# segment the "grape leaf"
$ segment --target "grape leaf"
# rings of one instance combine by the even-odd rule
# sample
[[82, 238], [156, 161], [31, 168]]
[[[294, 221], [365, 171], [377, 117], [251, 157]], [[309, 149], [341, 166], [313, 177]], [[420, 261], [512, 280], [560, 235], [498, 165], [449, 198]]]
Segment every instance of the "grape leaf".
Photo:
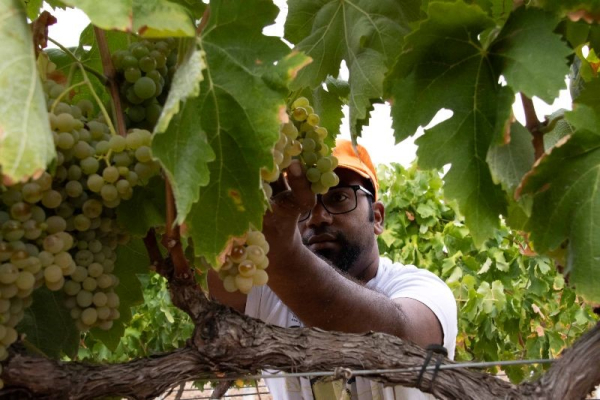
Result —
[[575, 104], [573, 110], [565, 113], [565, 117], [569, 123], [579, 129], [586, 129], [596, 133], [600, 122], [600, 78], [594, 78], [588, 82], [584, 82], [581, 92], [574, 102]]
[[[177, 208], [177, 222], [182, 223], [188, 215], [193, 203], [198, 202], [200, 186], [205, 186], [209, 181], [209, 172], [207, 164], [215, 159], [215, 155], [207, 140], [206, 134], [202, 131], [200, 117], [197, 112], [200, 83], [203, 79], [202, 72], [205, 67], [202, 53], [194, 43], [186, 59], [180, 66], [174, 77], [170, 92], [155, 130], [152, 147], [153, 155], [159, 159], [167, 175], [172, 187]], [[184, 103], [180, 109], [180, 102]]]
[[42, 7], [43, 1], [44, 0], [30, 0], [24, 2], [25, 4], [27, 16], [31, 21], [35, 20], [39, 15]]
[[527, 226], [537, 252], [545, 253], [556, 248], [565, 240], [569, 239], [566, 272], [570, 274], [569, 283], [574, 286], [577, 292], [591, 302], [600, 302], [600, 296], [600, 224], [600, 135], [586, 130], [580, 130], [556, 145], [550, 153], [540, 159], [533, 170], [525, 176], [521, 185], [517, 191], [518, 194], [535, 194], [532, 215]]
[[325, 139], [325, 143], [331, 148], [335, 147], [335, 139], [340, 133], [340, 126], [344, 116], [343, 109], [343, 105], [346, 104], [350, 89], [348, 83], [345, 81], [328, 76], [325, 82], [327, 90], [321, 86], [313, 90], [306, 88], [299, 94], [308, 98], [312, 107], [320, 117], [319, 125], [325, 127], [328, 131], [328, 135]]
[[285, 38], [296, 45], [297, 49], [304, 52], [315, 61], [301, 71], [291, 87], [295, 90], [305, 87], [315, 88], [323, 82], [328, 75], [337, 76], [343, 59], [349, 70], [350, 95], [349, 96], [351, 134], [358, 135], [356, 121], [367, 118], [367, 109], [371, 106], [370, 99], [382, 97], [384, 76], [388, 71], [401, 49], [403, 36], [409, 32], [409, 24], [420, 19], [420, 2], [415, 0], [399, 2], [388, 0], [373, 1], [365, 0], [342, 1], [320, 0], [310, 1], [297, 0], [289, 2], [288, 16], [285, 25]]
[[125, 330], [125, 324], [128, 324], [131, 319], [131, 307], [141, 304], [144, 300], [141, 285], [137, 275], [147, 273], [150, 265], [150, 261], [144, 244], [141, 239], [133, 239], [126, 245], [122, 245], [117, 248], [117, 258], [115, 264], [115, 268], [113, 272], [119, 279], [119, 284], [115, 289], [115, 293], [119, 296], [120, 302], [118, 309], [120, 314], [120, 318], [114, 322], [113, 326], [110, 330], [106, 331], [96, 328], [90, 330], [93, 337], [106, 345], [111, 351], [115, 351]]
[[493, 182], [488, 165], [485, 161], [490, 145], [502, 139], [514, 96], [509, 88], [498, 85], [499, 70], [488, 50], [476, 39], [481, 32], [494, 26], [494, 22], [479, 7], [467, 5], [461, 2], [454, 3], [430, 2], [429, 17], [415, 31], [406, 37], [405, 49], [387, 83], [392, 99], [393, 126], [397, 143], [415, 133], [419, 126], [425, 126], [442, 107], [453, 111], [453, 117], [428, 130], [416, 142], [419, 146], [417, 153], [420, 165], [424, 168], [441, 168], [448, 163], [453, 164], [445, 178], [444, 194], [447, 198], [456, 200], [477, 245], [481, 245], [485, 239], [492, 236], [499, 223], [499, 215], [505, 212], [505, 200], [500, 188]]
[[40, 78], [38, 77], [31, 33], [27, 23], [22, 3], [17, 0], [0, 2], [0, 43], [0, 96], [3, 100], [0, 104], [0, 166], [5, 184], [25, 180], [32, 176], [41, 174], [49, 163], [56, 155]]
[[166, 218], [165, 214], [166, 210], [166, 201], [165, 186], [163, 181], [160, 177], [155, 177], [145, 186], [140, 186], [135, 188], [132, 198], [126, 201], [121, 202], [117, 210], [117, 219], [121, 225], [127, 227], [127, 230], [131, 235], [141, 237], [145, 236], [149, 228], [165, 225]]
[[189, 46], [184, 60], [178, 64], [176, 73], [174, 74], [167, 99], [164, 105], [160, 118], [155, 127], [154, 133], [160, 133], [165, 132], [173, 116], [179, 111], [180, 103], [191, 97], [198, 97], [200, 90], [200, 83], [203, 78], [202, 72], [205, 67], [204, 61], [202, 53], [197, 47], [195, 41], [191, 41], [191, 46]]
[[115, 0], [108, 2], [99, 2], [95, 0], [63, 0], [65, 4], [80, 8], [89, 18], [92, 24], [106, 30], [115, 30], [138, 33], [142, 36], [148, 37], [195, 36], [195, 28], [190, 10], [183, 5], [166, 0]]
[[[225, 246], [230, 237], [242, 235], [251, 224], [261, 229], [265, 202], [260, 181], [260, 167], [271, 168], [273, 161], [271, 150], [278, 137], [279, 125], [285, 117], [285, 99], [288, 93], [282, 91], [275, 78], [291, 80], [298, 69], [306, 63], [306, 57], [292, 57], [274, 65], [291, 51], [279, 38], [264, 36], [262, 32], [263, 27], [272, 23], [279, 10], [268, 0], [253, 0], [240, 2], [211, 1], [211, 16], [202, 36], [201, 47], [205, 53], [206, 69], [199, 96], [186, 104], [186, 112], [199, 118], [199, 126], [207, 135], [208, 143], [216, 155], [215, 161], [209, 164], [210, 184], [200, 188], [199, 200], [193, 205], [187, 221], [197, 255], [203, 255], [211, 264], [216, 265], [216, 256]], [[238, 37], [244, 37], [250, 45], [240, 47]]]
[[535, 160], [534, 151], [529, 131], [518, 122], [514, 122], [511, 126], [510, 131], [510, 143], [501, 145], [495, 145], [490, 148], [487, 157], [487, 161], [490, 167], [493, 179], [496, 184], [500, 183], [506, 192], [512, 195], [524, 176], [531, 168]]
[[537, 96], [550, 104], [558, 94], [559, 90], [565, 87], [565, 77], [569, 72], [566, 57], [572, 52], [556, 33], [552, 33], [559, 20], [554, 15], [539, 9], [521, 7], [511, 14], [489, 51], [502, 61], [502, 73], [515, 92], [522, 92], [529, 97]]
[[79, 344], [80, 335], [75, 326], [74, 320], [70, 317], [70, 311], [63, 305], [64, 299], [62, 292], [52, 292], [45, 287], [41, 287], [33, 292], [33, 302], [31, 307], [25, 310], [25, 314], [22, 320], [17, 327], [18, 332], [25, 334], [26, 340], [49, 357], [59, 359], [63, 354], [73, 358], [76, 355]]

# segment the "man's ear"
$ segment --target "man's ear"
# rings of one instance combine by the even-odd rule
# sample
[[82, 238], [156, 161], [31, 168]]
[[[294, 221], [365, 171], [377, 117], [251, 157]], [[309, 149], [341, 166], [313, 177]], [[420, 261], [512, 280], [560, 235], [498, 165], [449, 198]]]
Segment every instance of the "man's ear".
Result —
[[384, 232], [385, 209], [384, 204], [378, 201], [372, 204], [374, 219], [374, 234], [379, 235]]

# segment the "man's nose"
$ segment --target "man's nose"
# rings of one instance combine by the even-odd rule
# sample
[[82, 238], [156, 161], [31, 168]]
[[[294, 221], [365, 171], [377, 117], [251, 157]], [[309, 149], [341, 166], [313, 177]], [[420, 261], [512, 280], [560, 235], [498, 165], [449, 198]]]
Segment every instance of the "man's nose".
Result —
[[311, 214], [307, 222], [307, 226], [319, 226], [324, 224], [328, 224], [328, 225], [332, 223], [332, 216], [325, 208], [322, 203], [320, 196], [319, 196], [316, 203], [315, 207], [312, 209]]

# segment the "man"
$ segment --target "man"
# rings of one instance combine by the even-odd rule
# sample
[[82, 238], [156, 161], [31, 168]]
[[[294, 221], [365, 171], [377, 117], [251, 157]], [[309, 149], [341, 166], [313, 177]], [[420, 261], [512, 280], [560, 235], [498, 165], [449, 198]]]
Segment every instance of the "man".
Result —
[[[378, 182], [375, 169], [366, 150], [358, 144], [358, 155], [348, 140], [338, 140], [333, 153], [340, 162], [335, 171], [340, 179], [339, 185], [324, 195], [315, 197], [298, 161], [288, 167], [287, 182], [290, 188], [275, 195], [272, 200], [272, 211], [265, 216], [263, 231], [270, 245], [268, 274], [269, 278], [268, 286], [254, 287], [247, 297], [237, 292], [233, 294], [225, 292], [215, 273], [208, 277], [212, 296], [218, 300], [265, 322], [286, 327], [309, 326], [327, 330], [354, 333], [373, 331], [384, 332], [412, 342], [424, 347], [430, 344], [443, 344], [453, 358], [457, 331], [456, 304], [450, 289], [432, 273], [415, 267], [392, 263], [389, 259], [380, 257], [376, 237], [384, 231], [384, 205], [377, 200]], [[419, 399], [427, 397], [416, 389], [386, 388], [379, 384], [359, 377], [346, 389], [355, 399], [385, 398]], [[270, 379], [267, 383], [274, 399], [312, 399], [325, 389], [307, 379]]]

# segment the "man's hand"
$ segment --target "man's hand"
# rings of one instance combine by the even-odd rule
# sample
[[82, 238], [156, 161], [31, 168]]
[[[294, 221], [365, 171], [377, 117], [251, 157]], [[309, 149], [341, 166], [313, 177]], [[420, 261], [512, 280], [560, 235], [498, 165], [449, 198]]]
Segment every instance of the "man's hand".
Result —
[[267, 212], [263, 220], [263, 232], [267, 240], [271, 244], [270, 259], [278, 249], [287, 245], [302, 245], [300, 237], [297, 229], [298, 220], [300, 215], [312, 209], [316, 203], [316, 195], [312, 192], [310, 182], [306, 179], [304, 171], [299, 160], [294, 160], [287, 170], [287, 176], [281, 175], [280, 180], [273, 184], [275, 194], [271, 199], [271, 210]]

